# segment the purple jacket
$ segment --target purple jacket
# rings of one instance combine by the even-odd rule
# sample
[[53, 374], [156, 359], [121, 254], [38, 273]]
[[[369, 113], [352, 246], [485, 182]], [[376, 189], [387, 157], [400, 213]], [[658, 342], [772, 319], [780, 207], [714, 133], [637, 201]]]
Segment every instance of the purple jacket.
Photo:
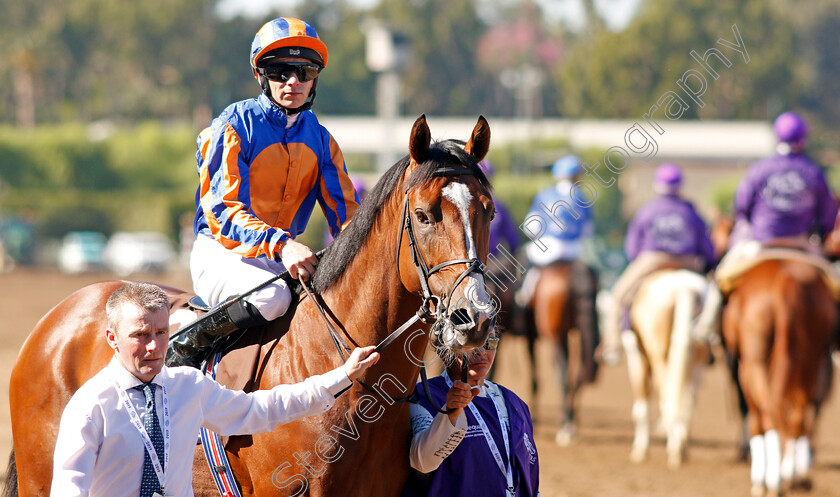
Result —
[[630, 223], [625, 241], [625, 249], [628, 259], [632, 261], [642, 252], [651, 251], [659, 251], [677, 255], [698, 255], [704, 257], [707, 267], [711, 267], [714, 262], [714, 251], [705, 224], [691, 203], [676, 196], [662, 195], [642, 207], [636, 214]]
[[[402, 497], [434, 496], [439, 497], [462, 497], [466, 496], [505, 497], [506, 477], [499, 468], [477, 421], [468, 409], [464, 409], [468, 423], [467, 434], [451, 455], [444, 460], [438, 469], [428, 474], [410, 478]], [[533, 426], [528, 406], [511, 391], [499, 385], [504, 398], [511, 424], [509, 438], [511, 444], [513, 480], [517, 497], [533, 497], [539, 494], [539, 464], [533, 433]], [[504, 452], [504, 445], [500, 429], [500, 423], [491, 397], [475, 397], [472, 401], [487, 424], [497, 446]], [[442, 375], [429, 380], [429, 386], [437, 406], [445, 405], [448, 388]], [[417, 394], [421, 404], [434, 416], [435, 412], [424, 393], [422, 386], [417, 385]], [[502, 454], [503, 459], [507, 462], [507, 454]], [[464, 475], [482, 475], [477, 478]]]
[[807, 234], [813, 226], [820, 235], [825, 235], [833, 229], [837, 208], [822, 171], [804, 155], [780, 155], [757, 162], [748, 169], [736, 192], [734, 206], [736, 219], [745, 219], [752, 226], [752, 236], [755, 240], [764, 241], [780, 237], [787, 237]]
[[503, 241], [507, 242], [509, 252], [515, 253], [519, 245], [519, 232], [511, 217], [509, 212], [500, 200], [495, 200], [496, 215], [490, 225], [489, 248], [489, 254], [497, 255], [499, 251], [496, 246]]

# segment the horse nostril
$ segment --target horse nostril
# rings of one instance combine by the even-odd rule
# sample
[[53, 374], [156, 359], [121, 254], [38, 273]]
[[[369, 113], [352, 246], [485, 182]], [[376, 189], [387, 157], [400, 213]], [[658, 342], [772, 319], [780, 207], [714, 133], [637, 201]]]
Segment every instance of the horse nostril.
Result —
[[473, 322], [473, 320], [469, 313], [467, 309], [459, 308], [454, 311], [450, 316], [450, 319], [455, 326], [466, 325], [471, 325]]

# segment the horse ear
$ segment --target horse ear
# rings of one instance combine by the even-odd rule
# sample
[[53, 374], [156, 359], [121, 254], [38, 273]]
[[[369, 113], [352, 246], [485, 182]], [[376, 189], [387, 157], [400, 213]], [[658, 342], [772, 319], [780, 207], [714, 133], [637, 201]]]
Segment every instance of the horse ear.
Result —
[[489, 125], [485, 118], [480, 115], [477, 123], [473, 130], [470, 138], [465, 147], [465, 151], [475, 157], [479, 161], [483, 160], [489, 150], [490, 136], [490, 130]]
[[424, 162], [428, 156], [431, 139], [430, 131], [426, 119], [425, 114], [422, 114], [415, 122], [412, 128], [410, 137], [409, 148], [410, 156], [413, 161], [418, 164]]

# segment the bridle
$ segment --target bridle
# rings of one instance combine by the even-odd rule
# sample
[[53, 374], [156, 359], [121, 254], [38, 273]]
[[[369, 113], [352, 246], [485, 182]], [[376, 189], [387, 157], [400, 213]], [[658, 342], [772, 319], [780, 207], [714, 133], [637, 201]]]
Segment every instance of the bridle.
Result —
[[[396, 260], [397, 272], [399, 276], [400, 249], [404, 232], [408, 241], [413, 263], [418, 273], [423, 300], [415, 315], [391, 333], [375, 347], [375, 351], [380, 353], [418, 321], [433, 325], [432, 331], [440, 332], [446, 324], [452, 322], [445, 312], [449, 305], [451, 297], [458, 285], [468, 276], [473, 273], [484, 275], [484, 266], [478, 258], [458, 259], [449, 260], [430, 268], [417, 243], [410, 207], [409, 192], [406, 191], [404, 199], [396, 251]], [[432, 293], [429, 286], [429, 278], [441, 269], [458, 264], [466, 264], [467, 268], [458, 276], [444, 299]], [[314, 296], [306, 281], [301, 281], [305, 292], [315, 305], [327, 326], [332, 340], [342, 359], [346, 360], [344, 352], [351, 348], [337, 332], [327, 317], [320, 300]], [[470, 168], [461, 168], [449, 167], [437, 170], [433, 173], [433, 177], [449, 177], [475, 174]], [[438, 412], [449, 414], [452, 410], [438, 408], [431, 396], [426, 373], [425, 366], [420, 365], [420, 374], [426, 397]], [[464, 356], [461, 371], [462, 381], [466, 384], [469, 364]], [[363, 387], [382, 397], [387, 395], [358, 380]], [[405, 398], [390, 398], [391, 401], [413, 401], [414, 394]], [[433, 335], [433, 344], [439, 337]], [[434, 311], [429, 307], [434, 303]]]
[[[396, 251], [396, 264], [398, 276], [400, 271], [400, 253], [403, 233], [405, 233], [409, 246], [413, 263], [417, 271], [421, 287], [423, 302], [420, 310], [426, 310], [432, 317], [436, 317], [435, 324], [441, 323], [441, 317], [446, 316], [446, 310], [451, 302], [451, 297], [455, 290], [465, 278], [474, 273], [484, 276], [484, 266], [477, 257], [465, 259], [455, 259], [443, 262], [430, 269], [418, 245], [414, 229], [413, 217], [411, 213], [409, 196], [407, 191], [404, 198], [401, 222]], [[429, 285], [429, 280], [432, 275], [444, 268], [460, 264], [466, 264], [466, 268], [455, 280], [445, 298], [442, 300], [431, 292]], [[434, 172], [434, 177], [448, 177], [464, 175], [474, 175], [473, 171], [465, 168], [445, 168]], [[435, 313], [430, 312], [429, 305], [435, 302]], [[434, 343], [440, 337], [435, 334], [432, 338]], [[442, 327], [436, 325], [436, 329], [439, 333]]]

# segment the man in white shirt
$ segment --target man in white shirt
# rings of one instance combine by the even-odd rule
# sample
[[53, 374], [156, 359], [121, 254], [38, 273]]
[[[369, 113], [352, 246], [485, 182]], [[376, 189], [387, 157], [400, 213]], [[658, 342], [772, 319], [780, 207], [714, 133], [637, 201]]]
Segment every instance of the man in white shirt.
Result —
[[131, 283], [113, 292], [106, 305], [109, 326], [104, 335], [116, 354], [111, 362], [76, 392], [63, 412], [54, 457], [54, 469], [51, 496], [192, 496], [192, 462], [199, 427], [204, 426], [223, 435], [246, 434], [270, 431], [278, 424], [325, 412], [333, 405], [335, 397], [350, 387], [354, 379], [380, 359], [373, 346], [355, 349], [344, 365], [325, 374], [311, 377], [303, 382], [250, 393], [228, 390], [194, 368], [186, 367], [166, 368], [164, 364], [169, 335], [169, 299], [159, 287], [144, 283]]

